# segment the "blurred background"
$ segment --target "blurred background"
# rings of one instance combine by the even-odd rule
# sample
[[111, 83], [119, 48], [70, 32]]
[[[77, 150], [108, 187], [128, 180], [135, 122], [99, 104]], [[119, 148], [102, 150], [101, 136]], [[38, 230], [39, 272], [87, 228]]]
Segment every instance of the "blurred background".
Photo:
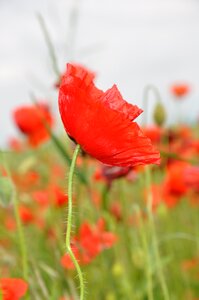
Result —
[[[97, 86], [102, 89], [106, 89], [116, 83], [125, 99], [142, 107], [143, 92], [145, 85], [152, 84], [158, 87], [167, 110], [169, 123], [175, 122], [175, 107], [170, 90], [171, 83], [185, 82], [191, 86], [191, 92], [187, 98], [183, 100], [182, 114], [183, 120], [190, 123], [198, 120], [199, 114], [199, 0], [78, 0], [37, 0], [33, 1], [21, 0], [0, 0], [0, 47], [1, 51], [0, 60], [0, 146], [5, 146], [9, 138], [18, 134], [12, 119], [12, 110], [19, 105], [31, 102], [29, 93], [33, 93], [39, 99], [47, 99], [53, 106], [54, 110], [57, 110], [57, 92], [54, 86], [58, 78], [52, 67], [52, 63], [48, 48], [38, 18], [38, 12], [42, 16], [52, 41], [60, 72], [64, 72], [66, 61], [81, 63], [97, 73]], [[155, 101], [151, 96], [151, 111]]]

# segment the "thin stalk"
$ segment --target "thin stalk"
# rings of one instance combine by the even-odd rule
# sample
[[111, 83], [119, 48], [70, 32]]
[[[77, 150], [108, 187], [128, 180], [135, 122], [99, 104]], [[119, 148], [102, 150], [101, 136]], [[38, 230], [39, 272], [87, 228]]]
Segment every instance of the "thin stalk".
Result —
[[72, 193], [73, 179], [75, 168], [76, 161], [78, 154], [80, 150], [80, 145], [77, 145], [74, 152], [69, 172], [68, 187], [68, 209], [67, 222], [66, 237], [65, 246], [66, 244], [66, 249], [70, 257], [73, 262], [75, 267], [78, 274], [80, 285], [80, 300], [83, 300], [84, 298], [85, 291], [84, 290], [84, 281], [82, 272], [78, 262], [74, 255], [72, 250], [71, 247], [71, 238], [72, 218], [72, 207], [73, 209], [72, 202]]
[[144, 90], [143, 101], [143, 107], [145, 114], [144, 112], [143, 117], [142, 124], [144, 128], [147, 124], [148, 118], [147, 120], [148, 114], [148, 103], [149, 93], [152, 91], [154, 95], [156, 100], [159, 102], [161, 102], [161, 98], [160, 94], [158, 90], [155, 86], [151, 85], [147, 85]]
[[45, 39], [49, 52], [50, 58], [51, 58], [52, 66], [53, 69], [59, 80], [61, 72], [60, 73], [57, 61], [57, 57], [56, 56], [54, 47], [52, 42], [51, 39], [50, 35], [47, 29], [47, 27], [43, 17], [39, 12], [37, 15], [37, 16], [39, 23]]
[[[28, 264], [28, 260], [26, 244], [24, 232], [20, 216], [17, 198], [16, 189], [13, 183], [13, 198], [14, 212], [17, 226], [17, 230], [19, 239], [19, 244], [21, 255], [21, 259], [22, 267], [23, 277], [26, 282], [28, 282], [28, 275], [29, 271]], [[7, 165], [6, 159], [5, 159], [3, 151], [1, 151], [2, 159], [5, 168], [9, 178], [12, 182], [12, 178], [10, 172], [10, 171]], [[27, 294], [26, 299], [29, 299], [29, 294]]]
[[132, 235], [131, 237], [132, 232], [132, 228], [130, 228], [128, 223], [129, 221], [129, 212], [128, 197], [126, 197], [125, 192], [124, 194], [126, 188], [124, 185], [124, 180], [120, 179], [119, 188], [118, 193], [119, 191], [119, 196], [121, 201], [122, 207], [122, 226], [122, 239], [123, 243], [121, 243], [122, 249], [122, 251], [126, 251], [127, 256], [126, 254], [124, 261], [125, 265], [125, 271], [126, 269], [124, 280], [126, 282], [124, 286], [126, 293], [126, 299], [132, 299], [132, 296], [135, 292], [135, 285], [132, 280], [133, 276], [133, 270], [130, 258], [132, 255]]
[[157, 265], [157, 270], [160, 283], [162, 291], [163, 296], [165, 300], [170, 300], [169, 293], [164, 275], [162, 268], [160, 255], [159, 251], [157, 238], [156, 233], [154, 218], [152, 210], [153, 197], [151, 191], [151, 176], [150, 167], [148, 166], [147, 165], [145, 170], [146, 174], [146, 178], [147, 196], [147, 211], [151, 229], [153, 242], [153, 247], [155, 256], [155, 260]]
[[80, 0], [74, 0], [73, 2], [73, 6], [70, 12], [69, 18], [69, 22], [68, 26], [69, 30], [67, 37], [67, 51], [69, 59], [73, 61], [75, 57], [75, 45], [77, 34], [78, 24], [79, 16], [79, 12]]
[[13, 200], [15, 217], [17, 226], [17, 230], [18, 232], [20, 249], [22, 262], [23, 277], [27, 282], [28, 280], [28, 266], [27, 251], [25, 239], [23, 228], [20, 216], [18, 204], [17, 198], [16, 191], [14, 191]]
[[[147, 261], [147, 265], [145, 269], [146, 278], [147, 282], [147, 294], [148, 300], [154, 300], [153, 293], [153, 282], [151, 265], [151, 261], [150, 257], [148, 244], [146, 235], [142, 218], [142, 216], [140, 216], [139, 221], [140, 234], [142, 243], [144, 248], [145, 254], [146, 252]], [[138, 205], [135, 206], [135, 211], [140, 215], [140, 209]]]

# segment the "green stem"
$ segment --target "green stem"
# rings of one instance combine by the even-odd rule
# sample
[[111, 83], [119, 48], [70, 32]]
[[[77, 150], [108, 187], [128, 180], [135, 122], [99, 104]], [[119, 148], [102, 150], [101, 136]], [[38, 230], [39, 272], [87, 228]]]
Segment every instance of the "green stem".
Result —
[[147, 85], [144, 90], [143, 101], [143, 108], [145, 113], [143, 115], [143, 122], [142, 124], [144, 128], [147, 124], [148, 108], [148, 104], [149, 92], [152, 91], [154, 93], [155, 97], [155, 99], [159, 102], [161, 102], [161, 98], [160, 94], [158, 90], [155, 86], [151, 85]]
[[111, 188], [108, 184], [105, 183], [104, 187], [103, 185], [102, 193], [101, 198], [102, 196], [102, 207], [104, 211], [108, 211], [109, 207], [109, 202], [108, 204], [109, 200], [110, 187]]
[[20, 250], [21, 254], [22, 262], [23, 278], [27, 281], [28, 281], [28, 269], [27, 252], [25, 240], [24, 233], [21, 221], [18, 204], [16, 193], [14, 190], [13, 200], [15, 217], [16, 220], [18, 233], [19, 239]]
[[[24, 233], [22, 224], [20, 216], [17, 198], [16, 189], [13, 183], [13, 199], [14, 211], [17, 227], [18, 234], [19, 240], [19, 245], [21, 254], [22, 266], [23, 277], [26, 282], [28, 282], [28, 272], [29, 274], [28, 266], [28, 262], [27, 251]], [[9, 168], [8, 168], [6, 160], [4, 156], [4, 154], [1, 150], [1, 152], [3, 159], [4, 166], [8, 175], [8, 176], [12, 182], [12, 179]], [[29, 299], [29, 295], [27, 293], [26, 299]]]
[[75, 168], [76, 161], [78, 154], [80, 150], [80, 145], [77, 145], [74, 152], [69, 172], [68, 187], [68, 213], [67, 222], [66, 239], [65, 244], [66, 242], [66, 249], [70, 257], [73, 262], [78, 274], [80, 285], [80, 300], [83, 300], [84, 298], [84, 284], [83, 275], [81, 269], [77, 260], [75, 257], [71, 248], [71, 238], [72, 218], [72, 191], [73, 179]]
[[152, 233], [153, 241], [153, 246], [157, 268], [158, 275], [162, 291], [164, 299], [166, 300], [170, 300], [169, 293], [164, 275], [162, 268], [161, 260], [159, 251], [156, 233], [154, 218], [153, 214], [152, 209], [153, 198], [151, 190], [151, 176], [150, 167], [148, 166], [146, 166], [146, 177], [147, 197], [147, 211], [151, 229]]
[[133, 270], [130, 258], [132, 255], [132, 243], [133, 245], [132, 236], [132, 229], [129, 225], [129, 213], [128, 196], [127, 198], [124, 192], [126, 191], [125, 181], [121, 179], [118, 185], [119, 187], [118, 193], [121, 201], [122, 207], [122, 224], [121, 231], [122, 229], [121, 236], [122, 240], [121, 241], [122, 251], [126, 251], [127, 255], [125, 257], [126, 259], [124, 260], [125, 264], [125, 276], [124, 278], [125, 284], [122, 286], [127, 289], [125, 289], [126, 295], [126, 299], [132, 299], [132, 295], [134, 295], [136, 287], [132, 280], [133, 276]]
[[144, 248], [144, 250], [146, 254], [147, 262], [146, 266], [145, 271], [147, 282], [147, 294], [148, 300], [152, 300], [154, 299], [153, 294], [153, 280], [152, 275], [151, 262], [149, 250], [147, 239], [144, 227], [143, 220], [141, 214], [140, 209], [138, 205], [135, 205], [135, 209], [136, 213], [140, 216], [139, 221], [139, 228], [142, 244]]
[[38, 20], [42, 30], [49, 52], [52, 63], [52, 66], [55, 73], [57, 76], [59, 80], [60, 78], [60, 73], [57, 61], [57, 57], [56, 56], [54, 47], [50, 37], [50, 35], [47, 29], [46, 24], [43, 17], [39, 12], [37, 15]]
[[69, 16], [69, 22], [68, 26], [69, 30], [67, 38], [67, 40], [68, 56], [70, 61], [74, 61], [75, 47], [75, 43], [77, 35], [77, 31], [79, 15], [79, 10], [80, 0], [74, 0], [73, 3]]

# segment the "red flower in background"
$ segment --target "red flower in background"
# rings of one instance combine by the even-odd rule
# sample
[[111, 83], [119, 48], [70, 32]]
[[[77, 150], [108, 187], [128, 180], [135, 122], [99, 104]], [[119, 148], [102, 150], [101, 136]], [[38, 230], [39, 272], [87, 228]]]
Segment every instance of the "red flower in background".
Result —
[[184, 179], [184, 172], [188, 165], [188, 163], [180, 161], [176, 161], [174, 162], [168, 166], [167, 171], [166, 179], [164, 184], [164, 188], [165, 192], [172, 194], [179, 197], [185, 195], [188, 189]]
[[57, 207], [60, 207], [67, 204], [68, 200], [68, 197], [62, 189], [62, 188], [57, 185], [53, 184], [52, 184], [47, 187], [47, 188], [42, 190], [38, 190], [34, 191], [32, 195], [34, 200], [40, 205], [40, 207], [46, 208], [50, 206], [51, 204]]
[[60, 207], [67, 204], [68, 200], [68, 197], [64, 191], [58, 186], [54, 185], [53, 187], [52, 185], [52, 192], [51, 192], [53, 195], [54, 204], [56, 207]]
[[100, 161], [108, 165], [119, 166], [133, 166], [141, 164], [159, 163], [160, 157], [159, 152], [155, 150], [151, 143], [150, 139], [145, 136], [137, 124], [133, 120], [141, 114], [142, 110], [136, 106], [127, 103], [123, 98], [115, 85], [110, 89], [104, 92], [96, 88], [93, 82], [93, 77], [90, 72], [80, 67], [68, 64], [66, 72], [62, 79], [59, 92], [59, 109], [64, 126], [69, 136], [79, 144], [80, 144], [83, 150]]
[[94, 175], [94, 179], [97, 180], [105, 180], [106, 184], [110, 186], [112, 182], [113, 181], [120, 178], [124, 177], [128, 174], [129, 174], [132, 169], [130, 167], [126, 167], [110, 166], [104, 165], [102, 164], [96, 171]]
[[187, 166], [189, 167], [185, 168], [184, 177], [185, 182], [189, 188], [190, 189], [195, 189], [196, 192], [199, 192], [199, 167], [197, 166]]
[[9, 144], [9, 148], [12, 150], [19, 152], [23, 150], [24, 147], [23, 146], [22, 142], [16, 138], [11, 138], [8, 143]]
[[154, 143], [160, 143], [161, 139], [163, 135], [163, 131], [161, 127], [153, 126], [149, 127], [147, 127], [143, 128], [143, 131], [146, 136]]
[[24, 224], [28, 224], [33, 223], [34, 219], [35, 219], [34, 216], [33, 212], [32, 212], [31, 208], [28, 207], [24, 205], [20, 205], [19, 208], [20, 217], [22, 221]]
[[174, 161], [168, 166], [165, 180], [163, 184], [163, 193], [164, 201], [168, 207], [172, 207], [176, 205], [181, 199], [181, 197], [185, 196], [188, 191], [188, 187], [185, 181], [185, 176], [184, 178], [185, 170], [188, 165], [188, 163], [181, 161]]
[[16, 124], [23, 134], [24, 133], [27, 137], [29, 142], [32, 146], [36, 146], [45, 141], [49, 138], [49, 134], [45, 126], [45, 124], [49, 126], [50, 127], [52, 127], [53, 123], [53, 119], [51, 114], [47, 105], [43, 103], [38, 103], [40, 104], [29, 106], [24, 106], [20, 107], [14, 111], [13, 117]]
[[14, 182], [18, 189], [18, 190], [22, 191], [26, 191], [26, 192], [32, 189], [36, 186], [39, 185], [41, 179], [41, 175], [37, 172], [33, 170], [28, 170], [22, 175], [19, 173], [14, 173], [12, 174], [12, 178]]
[[[91, 226], [89, 223], [85, 222], [81, 225], [79, 233], [74, 239], [71, 246], [73, 252], [76, 258], [79, 260], [80, 264], [87, 264], [91, 262], [94, 258], [104, 250], [110, 248], [114, 245], [117, 240], [117, 236], [114, 233], [105, 231], [105, 224], [103, 219], [99, 219], [96, 226]], [[70, 269], [74, 269], [74, 266], [69, 254], [65, 254], [61, 259], [61, 263], [64, 268]]]
[[33, 192], [32, 195], [33, 200], [38, 204], [39, 204], [40, 208], [47, 208], [49, 205], [49, 201], [50, 203], [49, 199], [49, 197], [50, 199], [48, 190], [37, 190]]
[[1, 278], [0, 281], [0, 288], [3, 297], [2, 300], [18, 300], [22, 298], [25, 294], [28, 288], [28, 287], [27, 283], [23, 280], [22, 279], [10, 278]]
[[185, 96], [189, 93], [190, 89], [189, 85], [185, 84], [178, 84], [174, 85], [171, 87], [171, 91], [175, 97], [180, 98], [184, 97]]

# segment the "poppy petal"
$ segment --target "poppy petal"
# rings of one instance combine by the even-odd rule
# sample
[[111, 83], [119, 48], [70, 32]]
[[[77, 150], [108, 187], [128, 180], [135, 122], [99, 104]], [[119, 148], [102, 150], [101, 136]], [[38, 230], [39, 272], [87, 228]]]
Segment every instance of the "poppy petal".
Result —
[[145, 136], [136, 123], [131, 121], [142, 112], [137, 106], [127, 104], [122, 98], [115, 85], [112, 89], [105, 93], [97, 89], [91, 81], [88, 85], [85, 81], [86, 76], [82, 79], [70, 76], [68, 79], [67, 72], [62, 83], [61, 83], [59, 95], [59, 106], [61, 117], [67, 133], [72, 138], [89, 154], [104, 163], [109, 165], [122, 166], [134, 166], [140, 164], [155, 163], [159, 163], [160, 157], [159, 152], [155, 150], [151, 143], [150, 139]]

